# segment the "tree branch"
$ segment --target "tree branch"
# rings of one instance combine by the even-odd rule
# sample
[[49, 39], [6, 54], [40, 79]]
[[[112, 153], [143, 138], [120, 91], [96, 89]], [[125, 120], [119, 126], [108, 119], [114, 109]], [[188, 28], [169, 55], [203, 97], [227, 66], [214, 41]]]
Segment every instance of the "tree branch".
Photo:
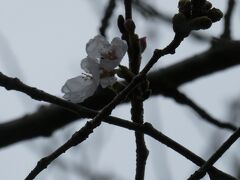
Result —
[[99, 29], [100, 34], [104, 36], [106, 36], [106, 31], [109, 25], [110, 18], [112, 17], [114, 10], [116, 6], [116, 0], [109, 0], [108, 4], [104, 12], [104, 15], [101, 21], [101, 25]]
[[[14, 88], [18, 90], [21, 90], [27, 93], [33, 93], [33, 98], [40, 99], [41, 99], [41, 94], [44, 94], [44, 92], [38, 90], [31, 87], [29, 87], [21, 83], [19, 80], [15, 79], [10, 79], [2, 74], [0, 74], [1, 83], [0, 84], [5, 86], [9, 89], [13, 89]], [[58, 153], [60, 153], [64, 152], [69, 143], [74, 145], [76, 144], [75, 139], [79, 144], [79, 140], [83, 140], [93, 128], [89, 128], [89, 127], [80, 132], [83, 132], [81, 133], [77, 133], [77, 135], [81, 134], [85, 136], [80, 136], [81, 137], [80, 139], [78, 138], [80, 137], [75, 135], [73, 139], [74, 139], [67, 143], [68, 144], [62, 147], [64, 148], [60, 148], [56, 153], [52, 155], [50, 159], [54, 158], [60, 154]], [[146, 131], [147, 134], [154, 134], [157, 132], [151, 131], [149, 133], [149, 125], [146, 127], [148, 127]], [[203, 162], [198, 158], [194, 160], [195, 162], [196, 163], [201, 164], [205, 163]], [[45, 159], [39, 163], [43, 165], [42, 167], [46, 167], [46, 163]], [[78, 110], [79, 108], [79, 106], [78, 105], [74, 105], [73, 109], [76, 114], [75, 109]], [[189, 155], [189, 152], [185, 150], [183, 150], [182, 147], [181, 148], [185, 154], [185, 157]], [[51, 97], [58, 102], [59, 100], [62, 104], [64, 100], [61, 101], [56, 98], [58, 97]], [[133, 82], [132, 85], [133, 86], [128, 86], [128, 90], [135, 86]], [[87, 127], [88, 126], [92, 127], [91, 121], [90, 123], [87, 123]], [[169, 144], [169, 140], [167, 140], [165, 139], [160, 141], [164, 141]], [[162, 139], [162, 134], [160, 137], [158, 133], [157, 137], [158, 135], [159, 137], [156, 139]], [[103, 112], [108, 112], [109, 109], [108, 109]], [[179, 148], [178, 144], [177, 146], [177, 150]], [[121, 124], [123, 125], [122, 121]], [[16, 82], [17, 86], [15, 84]], [[115, 103], [117, 102], [115, 101], [114, 101]], [[172, 143], [171, 140], [170, 143]], [[176, 143], [173, 144], [176, 145]]]
[[[135, 32], [135, 24], [133, 20], [131, 19], [132, 17], [132, 0], [126, 0], [124, 1], [125, 9], [125, 13], [126, 15], [125, 20], [125, 24], [120, 25], [124, 28], [119, 27], [120, 31], [122, 28], [122, 38], [123, 38], [127, 41], [128, 47], [129, 66], [129, 70], [135, 75], [139, 74], [140, 67], [141, 63], [141, 56], [140, 41], [138, 36]], [[144, 180], [145, 174], [145, 169], [148, 156], [149, 152], [146, 145], [145, 140], [144, 133], [135, 131], [136, 153], [136, 169], [135, 180]], [[141, 87], [139, 87], [134, 90], [129, 97], [131, 102], [131, 120], [136, 123], [141, 124], [145, 123], [144, 122], [144, 114], [143, 101], [144, 101], [142, 97], [143, 91]], [[123, 28], [126, 29], [127, 30], [123, 30]], [[126, 28], [128, 25], [128, 29]]]
[[199, 170], [195, 171], [195, 173], [187, 180], [198, 180], [204, 177], [209, 168], [228, 150], [234, 142], [238, 141], [237, 140], [240, 136], [240, 128], [238, 128], [222, 145], [207, 161], [203, 164]]
[[[27, 116], [23, 117], [22, 121], [20, 120], [13, 121], [13, 123], [9, 123], [7, 128], [11, 127], [12, 133], [15, 129], [19, 131], [19, 126], [23, 128], [19, 134], [24, 134], [30, 138], [35, 133], [38, 137], [39, 134], [48, 136], [52, 133], [51, 128], [55, 129], [55, 125], [59, 125], [59, 128], [62, 128], [61, 123], [65, 126], [65, 117], [69, 117], [69, 121], [74, 120], [79, 117], [78, 116], [66, 110], [52, 105], [48, 108], [44, 107], [39, 109], [38, 113], [35, 114], [36, 118], [40, 119], [38, 123], [33, 123], [30, 117], [28, 123], [26, 120]], [[152, 127], [148, 122], [143, 125], [139, 125], [139, 124], [128, 121], [118, 118], [110, 116], [103, 121], [105, 122], [119, 127], [144, 133], [174, 150], [185, 157], [191, 161], [195, 164], [199, 166], [204, 165], [205, 161], [173, 140], [169, 138], [157, 130]], [[49, 109], [52, 109], [52, 113], [49, 114], [49, 117], [52, 116], [52, 119], [45, 119], [44, 116], [45, 113], [49, 113]], [[96, 115], [97, 111], [95, 113], [87, 115], [89, 119]], [[222, 172], [217, 169], [213, 167], [213, 171]], [[12, 138], [14, 139], [16, 137], [13, 133]], [[25, 124], [22, 124], [23, 122], [30, 125], [25, 126]], [[60, 108], [62, 110], [60, 114], [59, 113]], [[29, 135], [29, 131], [29, 129], [32, 131]], [[39, 127], [39, 129], [35, 129], [35, 127]], [[0, 137], [4, 136], [4, 132]], [[46, 122], [48, 126], [44, 125]], [[28, 129], [25, 129], [26, 126]], [[0, 131], [1, 132], [2, 128]]]
[[89, 136], [89, 135], [93, 133], [94, 129], [101, 125], [103, 119], [108, 117], [111, 113], [114, 108], [131, 92], [142, 79], [140, 76], [136, 76], [127, 87], [123, 90], [109, 103], [91, 120], [86, 123], [81, 129], [74, 133], [70, 139], [68, 140], [61, 146], [52, 153], [49, 155], [41, 159], [30, 173], [26, 178], [26, 180], [31, 180], [33, 179], [49, 165], [56, 159], [61, 155], [74, 146], [75, 146], [81, 143], [86, 140]]
[[160, 88], [158, 85], [158, 80], [162, 81], [165, 80], [169, 82], [176, 87], [178, 87], [182, 85], [198, 78], [206, 76], [211, 74], [240, 64], [240, 56], [239, 52], [240, 46], [240, 41], [232, 41], [217, 39], [213, 40], [214, 47], [204, 52], [181, 61], [180, 62], [170, 66], [159, 70], [154, 73], [150, 73], [148, 78], [151, 83], [150, 85], [154, 95], [160, 93]]
[[132, 19], [132, 0], [124, 0], [125, 14], [125, 18], [128, 19]]
[[[240, 56], [239, 52], [240, 46], [240, 41], [225, 41], [219, 40], [219, 47], [211, 49], [198, 55], [191, 57], [171, 66], [167, 67], [148, 74], [148, 79], [150, 82], [150, 87], [152, 90], [152, 95], [157, 95], [161, 94], [161, 89], [159, 85], [159, 82], [166, 80], [176, 87], [178, 87], [186, 83], [209, 74], [221, 71], [240, 64]], [[78, 115], [67, 110], [53, 105], [44, 106], [36, 112], [8, 122], [0, 124], [0, 147], [4, 147], [11, 144], [32, 138], [43, 136], [48, 137], [56, 130], [68, 124], [81, 118], [85, 118], [86, 116], [85, 111]], [[105, 89], [98, 92], [83, 103], [81, 105], [88, 107], [95, 110], [100, 109], [109, 102], [112, 100], [115, 95], [112, 91]]]
[[[206, 163], [203, 159], [192, 152], [180, 144], [176, 142], [162, 133], [157, 130], [149, 123], [140, 124], [124, 120], [117, 118], [116, 118], [109, 120], [105, 120], [104, 122], [116, 125], [120, 127], [123, 127], [127, 129], [132, 130], [139, 132], [141, 132], [149, 136], [162, 143], [191, 161], [198, 166], [202, 166], [205, 162]], [[207, 171], [212, 174], [219, 174], [222, 176], [231, 178], [236, 180], [237, 179], [219, 170], [212, 166], [210, 166], [210, 167]]]
[[231, 39], [231, 20], [232, 15], [235, 5], [236, 1], [235, 3], [235, 0], [228, 0], [228, 7], [226, 13], [224, 17], [224, 31], [222, 35], [221, 34], [221, 38], [227, 39]]
[[189, 106], [191, 108], [201, 117], [207, 122], [220, 128], [228, 129], [229, 130], [234, 131], [238, 128], [236, 126], [230, 123], [224, 122], [221, 121], [211, 116], [208, 112], [198, 105], [192, 100], [183, 93], [173, 87], [167, 82], [159, 82], [159, 86], [163, 87], [162, 88], [162, 92], [161, 94], [167, 97], [173, 98], [175, 101], [181, 104]]

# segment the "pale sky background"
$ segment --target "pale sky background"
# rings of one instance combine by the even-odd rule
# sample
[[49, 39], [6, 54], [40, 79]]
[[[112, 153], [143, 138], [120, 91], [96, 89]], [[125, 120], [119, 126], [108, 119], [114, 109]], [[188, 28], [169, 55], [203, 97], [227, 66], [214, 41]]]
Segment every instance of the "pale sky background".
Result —
[[[62, 96], [60, 89], [66, 80], [80, 74], [80, 61], [86, 56], [85, 47], [86, 43], [97, 34], [106, 0], [33, 0], [0, 0], [0, 71], [10, 76], [16, 76], [28, 84], [58, 96]], [[117, 175], [122, 180], [132, 180], [135, 175], [135, 145], [133, 132], [104, 124], [87, 141], [62, 156], [64, 162], [69, 159], [84, 162], [83, 166], [92, 168], [92, 173], [98, 174], [99, 172]], [[159, 97], [144, 102], [146, 109], [144, 118], [154, 124], [164, 133], [200, 156], [210, 155], [210, 152], [206, 153], [213, 133], [218, 130], [223, 137], [222, 141], [229, 136], [229, 132], [223, 131], [205, 123], [187, 107], [179, 105], [167, 98]], [[232, 100], [240, 97], [240, 86], [238, 82], [240, 75], [239, 66], [229, 70], [206, 77], [185, 85], [179, 88], [215, 117], [227, 120], [227, 108]], [[82, 123], [74, 123], [67, 128], [58, 130], [53, 140], [43, 139], [22, 142], [0, 149], [0, 179], [9, 180], [23, 180], [40, 158], [50, 153], [40, 149], [44, 147], [53, 150], [64, 142], [63, 140], [57, 141], [60, 137], [70, 136], [74, 131], [81, 127]], [[146, 138], [150, 153], [146, 170], [146, 179], [183, 180], [193, 173], [196, 166], [185, 158], [159, 143]], [[143, 20], [139, 13], [133, 12], [137, 27], [137, 31], [140, 36], [147, 36], [148, 46], [142, 61], [147, 61], [154, 49], [164, 47], [173, 38], [173, 32], [167, 23], [157, 21]], [[40, 103], [35, 101], [20, 93], [0, 88], [0, 121], [4, 122], [35, 111]], [[209, 47], [207, 43], [201, 43], [188, 37], [177, 50], [176, 55], [164, 57], [157, 67], [161, 67], [178, 62], [196, 53], [201, 52]], [[68, 171], [61, 169], [55, 163], [49, 168], [39, 175], [36, 179], [43, 180], [67, 179], [74, 180], [83, 178], [69, 175]], [[157, 1], [148, 0], [155, 3], [156, 8], [172, 16], [177, 10], [177, 1], [161, 0]], [[222, 170], [232, 174], [232, 168], [229, 164], [232, 158], [231, 153], [237, 150], [237, 142], [227, 154], [215, 164]], [[233, 34], [235, 39], [239, 39], [240, 17], [240, 7], [238, 2], [233, 19]], [[120, 5], [114, 15], [108, 35], [109, 39], [120, 35], [115, 26], [118, 13], [124, 14], [122, 5]], [[112, 114], [130, 120], [129, 105], [119, 105]], [[217, 23], [204, 33], [218, 36], [222, 31], [222, 23]], [[227, 1], [210, 0], [214, 6], [225, 11]], [[88, 155], [99, 156], [96, 162]], [[166, 176], [169, 170], [170, 177]], [[127, 62], [125, 57], [123, 64]], [[153, 41], [150, 36], [154, 37]]]

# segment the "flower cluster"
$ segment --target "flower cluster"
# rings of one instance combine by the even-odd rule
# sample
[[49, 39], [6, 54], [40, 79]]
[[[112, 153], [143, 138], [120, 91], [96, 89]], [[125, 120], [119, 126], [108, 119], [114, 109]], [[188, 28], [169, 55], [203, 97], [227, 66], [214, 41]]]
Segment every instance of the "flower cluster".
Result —
[[211, 27], [212, 23], [214, 23], [220, 20], [223, 16], [222, 12], [218, 9], [217, 8], [213, 8], [211, 3], [209, 1], [205, 0], [180, 0], [178, 4], [179, 13], [177, 14], [173, 17], [173, 28], [176, 34], [177, 34], [181, 35], [185, 37], [189, 35], [190, 31], [194, 30], [207, 29]]
[[114, 75], [114, 68], [119, 65], [127, 50], [127, 43], [119, 38], [117, 37], [113, 39], [110, 44], [102, 35], [97, 35], [87, 43], [86, 47], [87, 57], [81, 61], [81, 68], [86, 72], [81, 75], [70, 79], [66, 81], [66, 82], [62, 88], [62, 92], [66, 94], [62, 97], [72, 102], [77, 103], [83, 102], [85, 99], [93, 95], [99, 85], [103, 88], [113, 85], [116, 81], [116, 77]]

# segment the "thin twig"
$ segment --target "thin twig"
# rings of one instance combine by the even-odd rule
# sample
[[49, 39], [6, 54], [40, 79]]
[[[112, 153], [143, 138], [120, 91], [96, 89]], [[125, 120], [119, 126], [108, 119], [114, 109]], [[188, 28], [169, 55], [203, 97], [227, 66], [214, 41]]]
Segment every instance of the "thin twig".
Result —
[[[175, 35], [174, 39], [172, 41], [167, 47], [162, 50], [158, 50], [158, 49], [155, 50], [153, 55], [149, 61], [140, 73], [137, 72], [139, 72], [140, 60], [140, 51], [135, 51], [139, 53], [133, 54], [132, 55], [133, 51], [128, 51], [129, 56], [130, 58], [130, 69], [134, 71], [132, 72], [139, 75], [136, 76], [144, 77], [157, 61], [163, 56], [167, 54], [174, 54], [176, 49], [180, 44], [183, 40], [184, 38], [179, 35]], [[145, 167], [148, 154], [148, 152], [144, 139], [144, 135], [140, 133], [137, 132], [135, 133], [136, 137], [137, 151], [136, 149], [137, 157], [137, 164], [135, 180], [143, 180], [144, 178]], [[132, 119], [136, 122], [140, 123], [141, 125], [143, 122], [143, 103], [136, 96], [131, 100], [132, 110]], [[131, 19], [132, 15], [131, 14], [131, 1], [127, 0], [124, 0], [126, 17], [125, 19]], [[123, 34], [123, 38], [124, 37], [128, 40], [136, 34], [129, 34], [135, 32], [131, 32], [128, 34]], [[131, 46], [129, 48], [133, 49], [137, 49], [139, 47], [132, 47], [130, 42], [127, 43]], [[134, 63], [132, 62], [131, 61], [134, 61]]]
[[146, 74], [159, 59], [163, 56], [169, 54], [174, 54], [176, 49], [184, 39], [184, 38], [178, 35], [175, 35], [174, 38], [170, 44], [162, 50], [157, 49], [155, 50], [153, 55], [149, 61], [145, 66], [141, 72], [139, 73], [142, 74]]
[[222, 35], [221, 34], [221, 38], [227, 39], [231, 39], [231, 27], [232, 15], [234, 10], [235, 4], [236, 3], [235, 0], [228, 0], [228, 7], [226, 13], [224, 17], [224, 31]]
[[205, 176], [206, 173], [211, 166], [229, 149], [233, 143], [237, 141], [240, 136], [240, 128], [238, 128], [222, 145], [205, 163], [201, 166], [201, 168], [196, 171], [194, 171], [196, 172], [187, 179], [189, 180], [198, 180]]
[[125, 18], [128, 19], [132, 19], [132, 0], [124, 0], [125, 14]]
[[181, 92], [177, 89], [166, 82], [159, 82], [159, 84], [162, 88], [162, 95], [172, 98], [178, 103], [186, 105], [190, 107], [201, 117], [207, 122], [216, 126], [220, 128], [227, 129], [233, 131], [234, 131], [238, 128], [236, 126], [230, 123], [224, 122], [221, 121], [211, 116], [208, 112], [198, 105], [196, 103], [183, 93]]
[[[145, 133], [139, 132], [135, 132], [136, 146], [136, 172], [135, 179], [138, 180], [144, 180], [145, 170], [146, 163], [149, 152], [145, 143], [144, 134]], [[138, 124], [142, 124], [144, 123], [143, 116], [143, 103], [141, 100], [137, 99], [136, 100], [137, 96], [133, 96], [131, 102], [131, 107], [132, 105], [131, 111], [132, 117], [132, 121]]]
[[43, 101], [58, 105], [69, 110], [76, 114], [85, 114], [91, 111], [91, 110], [87, 108], [80, 105], [77, 105], [68, 101], [66, 101], [62, 99], [47, 93], [34, 87], [29, 86], [20, 81], [18, 78], [12, 78], [7, 76], [0, 72], [0, 86], [4, 87], [8, 90], [15, 90], [21, 92], [22, 92], [28, 95], [33, 99], [37, 100], [38, 101]]
[[[135, 32], [135, 28], [132, 28], [127, 31], [123, 31], [122, 37], [125, 37], [128, 44], [128, 48], [129, 66], [130, 71], [136, 75], [140, 72], [139, 71], [141, 63], [141, 53], [138, 36]], [[149, 152], [146, 145], [144, 137], [144, 133], [140, 132], [135, 132], [136, 150], [136, 170], [135, 179], [138, 180], [144, 180], [146, 163]], [[142, 92], [141, 88], [139, 88], [134, 91], [130, 97], [131, 101], [131, 117], [132, 121], [139, 124], [143, 124], [144, 123], [144, 119], [143, 117], [144, 113], [143, 104], [143, 99], [141, 93]], [[132, 0], [126, 0], [124, 1], [125, 9], [126, 13], [125, 11], [126, 16], [125, 18], [128, 23], [131, 23], [131, 26], [135, 26], [134, 21], [131, 19], [132, 15]]]
[[101, 21], [101, 27], [99, 29], [100, 34], [104, 36], [106, 36], [106, 31], [109, 25], [109, 22], [113, 14], [114, 10], [116, 6], [116, 0], [109, 0], [108, 4], [104, 12], [104, 15]]

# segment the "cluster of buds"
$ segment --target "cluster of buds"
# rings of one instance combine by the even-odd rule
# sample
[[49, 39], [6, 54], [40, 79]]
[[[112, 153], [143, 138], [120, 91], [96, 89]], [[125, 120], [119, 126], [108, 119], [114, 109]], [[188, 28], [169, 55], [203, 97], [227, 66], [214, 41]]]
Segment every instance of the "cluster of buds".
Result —
[[191, 31], [194, 30], [207, 29], [211, 27], [212, 23], [219, 21], [223, 16], [223, 14], [219, 9], [215, 8], [213, 8], [211, 3], [209, 1], [205, 0], [180, 0], [178, 4], [179, 13], [174, 16], [173, 19], [173, 28], [176, 34], [180, 35], [184, 37], [188, 36]]

